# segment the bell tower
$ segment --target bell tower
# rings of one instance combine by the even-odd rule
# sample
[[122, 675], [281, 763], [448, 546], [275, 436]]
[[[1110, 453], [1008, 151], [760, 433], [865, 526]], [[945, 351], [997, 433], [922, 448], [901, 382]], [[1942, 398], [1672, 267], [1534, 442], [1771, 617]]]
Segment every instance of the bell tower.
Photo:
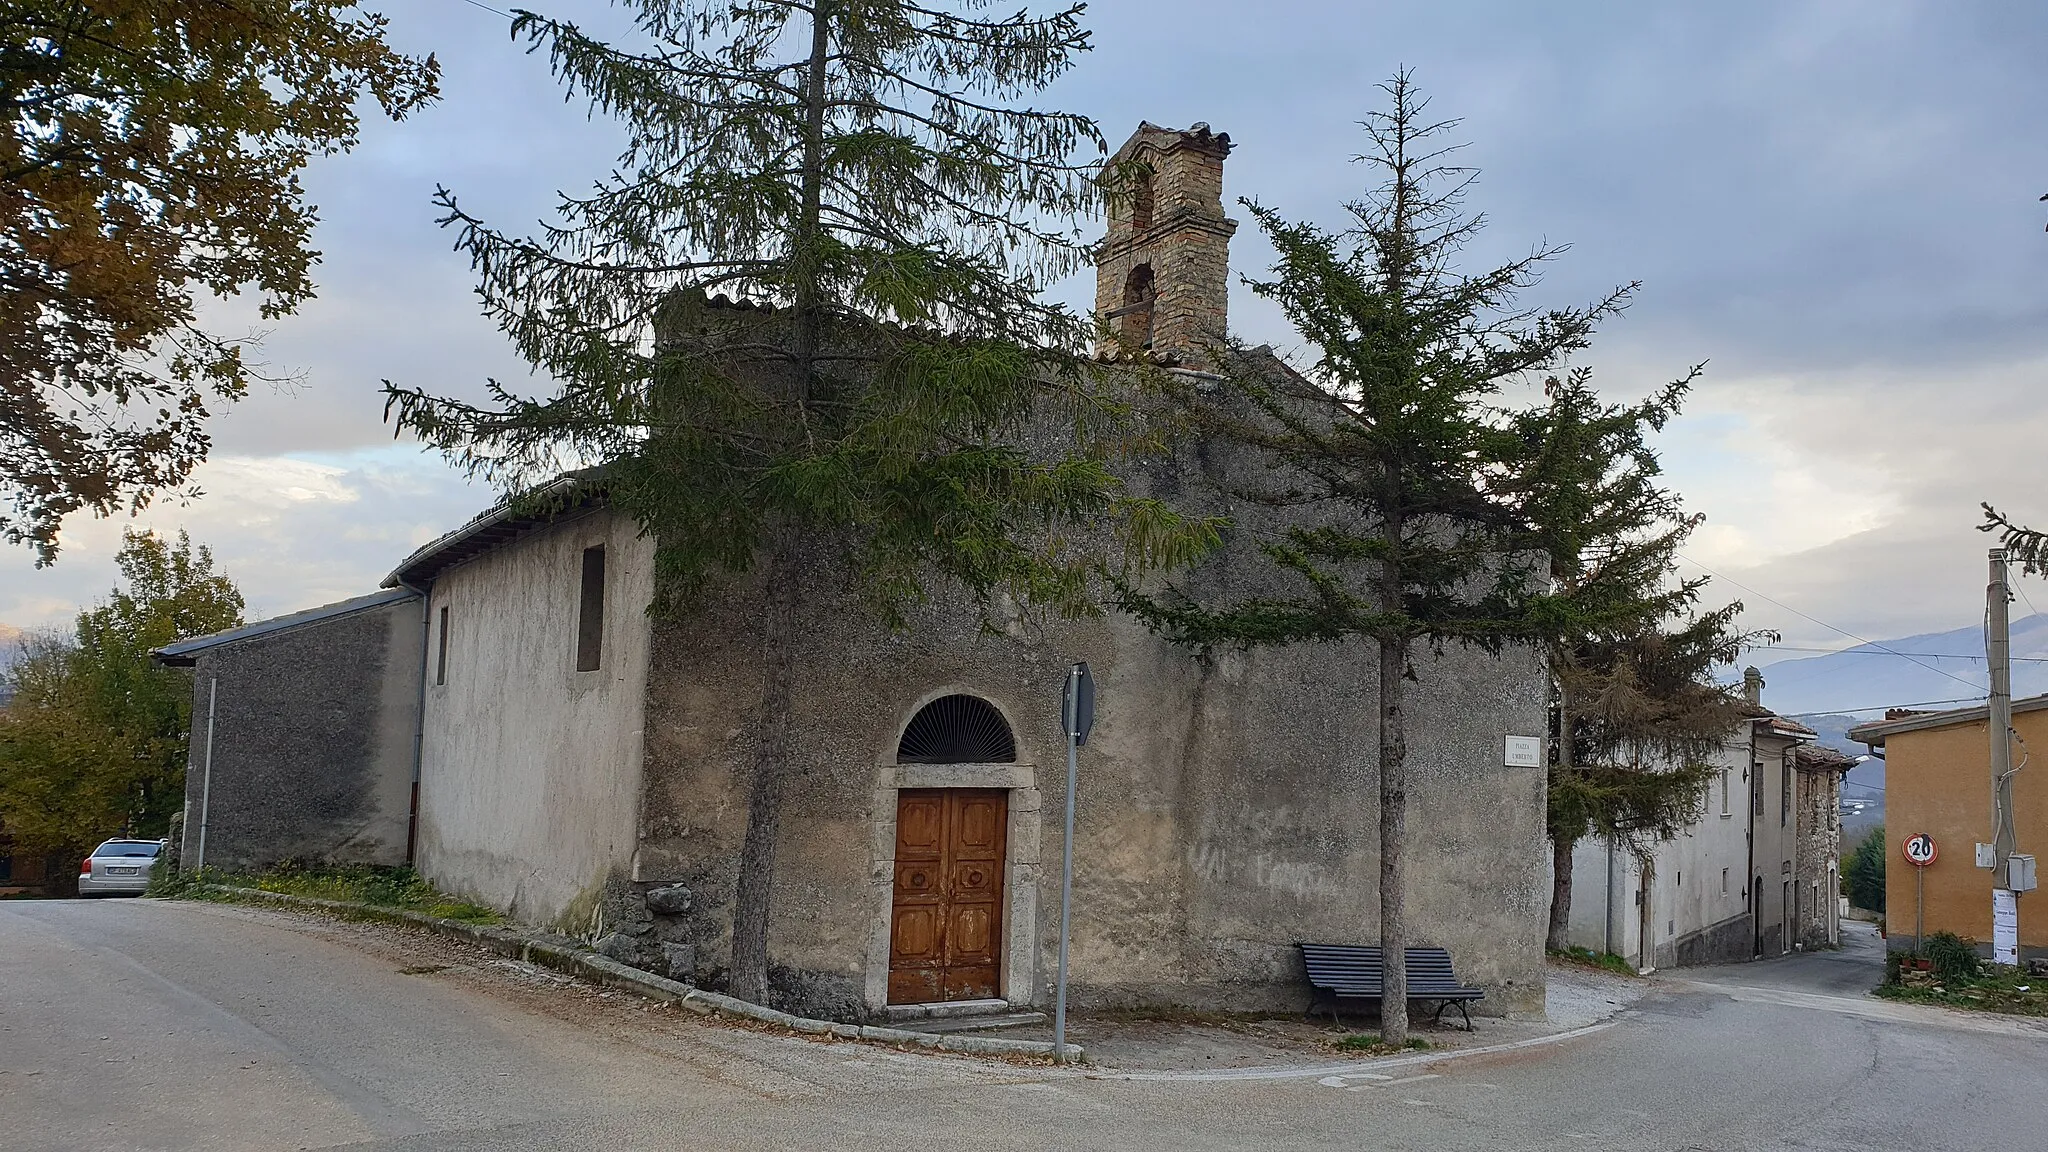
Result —
[[[1097, 250], [1098, 284], [1096, 310], [1127, 343], [1145, 348], [1162, 363], [1204, 367], [1227, 336], [1228, 242], [1238, 223], [1225, 216], [1222, 204], [1222, 167], [1232, 146], [1228, 134], [1213, 133], [1205, 122], [1183, 131], [1142, 122], [1103, 170], [1117, 176], [1106, 236]], [[1100, 351], [1112, 353], [1118, 345], [1108, 342]]]

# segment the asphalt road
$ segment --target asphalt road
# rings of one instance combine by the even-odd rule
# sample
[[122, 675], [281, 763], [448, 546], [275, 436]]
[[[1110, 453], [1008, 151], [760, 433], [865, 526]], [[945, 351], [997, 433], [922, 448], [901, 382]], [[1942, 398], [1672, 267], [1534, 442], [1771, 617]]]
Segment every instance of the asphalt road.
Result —
[[1401, 1070], [1385, 1081], [1311, 1074], [1254, 1080], [1129, 1080], [828, 1044], [713, 1025], [576, 985], [433, 938], [264, 910], [136, 901], [0, 903], [0, 1147], [15, 1152], [49, 1149], [754, 1149], [1628, 1149], [1639, 1152], [1796, 1148], [1826, 1150], [2048, 1149], [2048, 1033], [2031, 1025], [1888, 1005], [1819, 991], [1798, 965], [1771, 988], [1771, 964], [1741, 972], [1759, 985], [1664, 983], [1610, 1028], [1550, 1049]]

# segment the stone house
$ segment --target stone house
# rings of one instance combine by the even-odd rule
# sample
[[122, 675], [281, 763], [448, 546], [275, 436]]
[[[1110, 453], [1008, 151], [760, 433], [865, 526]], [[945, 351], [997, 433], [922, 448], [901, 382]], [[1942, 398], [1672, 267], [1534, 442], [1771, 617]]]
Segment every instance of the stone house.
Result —
[[[1205, 1008], [1301, 1008], [1309, 997], [1294, 942], [1377, 940], [1376, 655], [1353, 643], [1197, 654], [1168, 645], [1128, 616], [1049, 621], [998, 605], [993, 617], [943, 589], [893, 632], [872, 618], [848, 575], [820, 560], [800, 587], [789, 781], [779, 836], [769, 944], [774, 1003], [794, 1012], [847, 1019], [886, 1015], [909, 1004], [968, 999], [1038, 1005], [1049, 997], [1058, 913], [1064, 767], [1057, 701], [1069, 664], [1088, 660], [1099, 683], [1097, 726], [1080, 762], [1071, 979], [1077, 1004], [1150, 1003]], [[422, 596], [408, 616], [427, 648], [390, 651], [382, 666], [422, 668], [418, 799], [412, 860], [438, 886], [529, 920], [588, 934], [616, 956], [714, 987], [723, 979], [761, 692], [759, 579], [734, 578], [685, 617], [651, 617], [654, 546], [588, 476], [561, 479], [542, 516], [503, 503], [402, 561], [386, 584]], [[1416, 942], [1445, 946], [1494, 1012], [1542, 1009], [1548, 873], [1541, 764], [1509, 763], [1506, 738], [1543, 732], [1548, 674], [1539, 651], [1514, 647], [1497, 656], [1459, 650], [1418, 655], [1410, 725], [1410, 921]], [[1163, 363], [1200, 366], [1226, 322], [1229, 233], [1220, 193], [1228, 136], [1143, 125], [1118, 155], [1142, 162], [1151, 179], [1113, 212], [1097, 275], [1114, 321]], [[1140, 491], [1194, 501], [1249, 464], [1212, 444], [1126, 477]], [[1237, 592], [1272, 578], [1249, 543], [1236, 541], [1186, 578]], [[703, 323], [762, 324], [767, 309], [701, 301]]]
[[1814, 746], [1814, 731], [1762, 707], [1763, 676], [1753, 667], [1745, 672], [1745, 693], [1754, 715], [1742, 722], [1720, 749], [1702, 816], [1673, 837], [1653, 842], [1642, 858], [1622, 844], [1589, 837], [1575, 846], [1569, 938], [1573, 945], [1624, 956], [1643, 970], [1776, 956], [1800, 947], [1828, 947], [1837, 943], [1840, 778], [1852, 762], [1837, 752]]
[[284, 859], [392, 865], [409, 862], [418, 762], [421, 665], [425, 642], [420, 595], [402, 586], [166, 646], [151, 653], [160, 664], [194, 670], [193, 722], [179, 852], [186, 867], [260, 868]]

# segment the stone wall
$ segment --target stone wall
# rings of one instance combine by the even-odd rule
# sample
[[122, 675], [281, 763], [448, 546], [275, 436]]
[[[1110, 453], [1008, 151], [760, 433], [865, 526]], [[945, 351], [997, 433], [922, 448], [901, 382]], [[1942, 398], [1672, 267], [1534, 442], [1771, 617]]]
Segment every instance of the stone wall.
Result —
[[1794, 889], [1799, 895], [1795, 941], [1803, 948], [1832, 947], [1838, 942], [1839, 860], [1841, 849], [1840, 805], [1842, 776], [1849, 762], [1831, 749], [1801, 748], [1796, 757], [1798, 781], [1797, 820], [1799, 838]]
[[[951, 786], [1008, 789], [1010, 799], [1002, 991], [1012, 1001], [1046, 1003], [1053, 975], [1065, 778], [1057, 699], [1069, 663], [1087, 659], [1099, 683], [1096, 732], [1080, 757], [1071, 984], [1077, 1005], [1168, 1004], [1194, 1008], [1303, 1009], [1310, 998], [1294, 942], [1377, 942], [1378, 806], [1375, 652], [1357, 643], [1195, 654], [1166, 644], [1129, 617], [1044, 621], [998, 604], [985, 619], [962, 595], [942, 591], [893, 635], [879, 625], [863, 591], [822, 557], [805, 558], [792, 714], [760, 717], [760, 589], [752, 579], [731, 584], [691, 616], [657, 623], [650, 667], [645, 778], [635, 879], [642, 888], [689, 889], [688, 912], [655, 919], [655, 938], [687, 948], [700, 979], [716, 987], [723, 976], [755, 735], [764, 723], [789, 722], [794, 743], [776, 863], [770, 954], [777, 1006], [841, 1018], [876, 1012], [885, 1002], [898, 789]], [[1462, 977], [1489, 990], [1482, 1011], [1541, 1011], [1549, 862], [1544, 836], [1544, 770], [1504, 767], [1504, 737], [1544, 731], [1547, 679], [1539, 654], [1519, 648], [1496, 657], [1453, 648], [1439, 657], [1419, 648], [1410, 693], [1409, 815], [1412, 941], [1449, 947]], [[1019, 749], [1014, 765], [897, 765], [899, 735], [923, 703], [954, 692], [983, 697], [1007, 716]], [[1185, 581], [1203, 591], [1248, 593], [1272, 577], [1240, 536]], [[1137, 481], [1155, 495], [1194, 479], [1226, 454], [1212, 445]]]
[[[204, 865], [231, 870], [258, 869], [283, 860], [396, 865], [406, 862], [422, 642], [420, 601], [413, 596], [224, 643], [196, 653], [193, 718], [181, 859], [197, 862], [203, 810], [206, 822]], [[207, 718], [210, 697], [214, 701], [210, 774]]]

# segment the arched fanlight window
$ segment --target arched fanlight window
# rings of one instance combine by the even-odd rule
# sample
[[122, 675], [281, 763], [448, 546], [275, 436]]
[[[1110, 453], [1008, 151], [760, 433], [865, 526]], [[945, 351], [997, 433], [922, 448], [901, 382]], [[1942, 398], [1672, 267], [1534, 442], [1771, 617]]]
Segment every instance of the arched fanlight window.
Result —
[[952, 694], [933, 701], [920, 710], [902, 734], [897, 756], [898, 763], [945, 764], [970, 763], [1011, 763], [1016, 761], [1016, 746], [1010, 727], [997, 709], [986, 701], [966, 694]]

